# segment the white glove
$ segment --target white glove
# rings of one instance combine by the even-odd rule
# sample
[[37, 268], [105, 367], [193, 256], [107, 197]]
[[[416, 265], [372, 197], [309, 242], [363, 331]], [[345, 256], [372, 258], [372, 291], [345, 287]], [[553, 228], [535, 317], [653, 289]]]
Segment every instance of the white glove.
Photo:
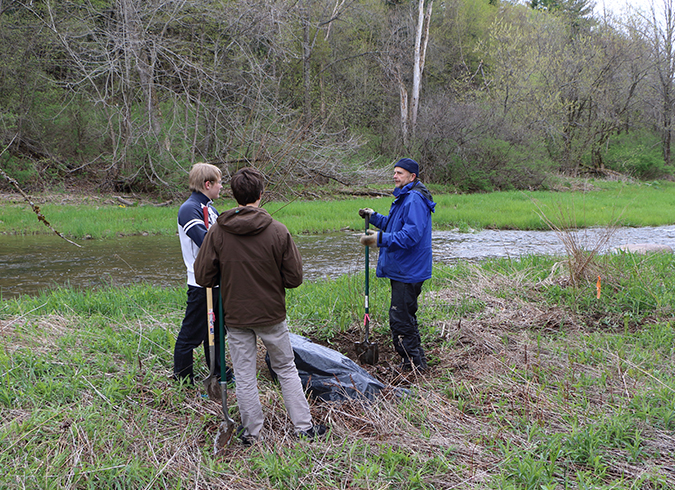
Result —
[[367, 232], [360, 236], [359, 240], [362, 245], [366, 246], [373, 247], [377, 246], [378, 240], [378, 234], [380, 233], [373, 230], [367, 230]]

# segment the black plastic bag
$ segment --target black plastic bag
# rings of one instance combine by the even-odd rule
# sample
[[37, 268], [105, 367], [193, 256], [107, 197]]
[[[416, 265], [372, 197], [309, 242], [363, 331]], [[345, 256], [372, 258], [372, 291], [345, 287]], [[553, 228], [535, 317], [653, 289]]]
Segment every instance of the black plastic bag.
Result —
[[[330, 348], [313, 343], [307, 338], [291, 333], [290, 338], [295, 357], [295, 362], [303, 385], [312, 397], [327, 401], [342, 401], [354, 399], [365, 399], [372, 400], [385, 386], [371, 376], [368, 372], [346, 356]], [[276, 381], [276, 375], [270, 365], [269, 354], [265, 359], [269, 370]]]

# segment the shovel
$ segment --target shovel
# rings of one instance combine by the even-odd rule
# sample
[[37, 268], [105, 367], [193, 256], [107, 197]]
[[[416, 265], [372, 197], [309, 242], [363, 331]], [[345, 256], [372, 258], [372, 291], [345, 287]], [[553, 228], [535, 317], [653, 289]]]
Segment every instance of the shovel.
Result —
[[220, 381], [222, 409], [225, 421], [220, 424], [214, 443], [214, 455], [217, 455], [221, 450], [229, 445], [233, 436], [235, 426], [235, 422], [229, 415], [227, 396], [226, 365], [225, 356], [225, 328], [223, 318], [222, 298], [219, 298], [219, 327], [220, 349], [221, 381]]
[[[363, 342], [355, 342], [354, 348], [360, 362], [373, 365], [377, 364], [379, 355], [379, 348], [377, 343], [371, 343], [369, 340], [369, 324], [370, 320], [369, 313], [369, 247], [365, 245], [365, 314], [364, 318], [365, 336]], [[365, 215], [365, 229], [367, 234], [369, 227], [369, 215]]]
[[[205, 389], [210, 399], [214, 401], [219, 401], [221, 397], [221, 391], [215, 371], [215, 361], [216, 357], [215, 348], [215, 316], [213, 306], [212, 288], [206, 288], [207, 306], [208, 337], [209, 357], [209, 363], [210, 371], [209, 376], [202, 381]], [[208, 212], [208, 206], [204, 206], [204, 221], [207, 231], [209, 227]]]

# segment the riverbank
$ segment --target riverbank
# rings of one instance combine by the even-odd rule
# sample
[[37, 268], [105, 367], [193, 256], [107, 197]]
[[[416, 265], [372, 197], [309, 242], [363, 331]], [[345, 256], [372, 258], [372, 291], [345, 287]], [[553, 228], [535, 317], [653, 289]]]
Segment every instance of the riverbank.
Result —
[[[0, 487], [245, 488], [510, 488], [671, 488], [675, 483], [673, 449], [675, 445], [675, 372], [673, 365], [675, 338], [675, 295], [670, 287], [675, 279], [671, 255], [618, 255], [597, 257], [590, 268], [572, 280], [569, 269], [546, 256], [434, 267], [433, 279], [425, 285], [418, 318], [432, 369], [423, 375], [400, 378], [391, 367], [395, 363], [387, 326], [388, 284], [383, 280], [371, 281], [371, 314], [374, 339], [381, 347], [381, 363], [365, 367], [384, 384], [411, 389], [411, 396], [399, 400], [390, 390], [375, 403], [312, 404], [312, 415], [332, 428], [326, 439], [312, 444], [294, 439], [277, 388], [259, 357], [259, 379], [267, 421], [262, 444], [247, 449], [236, 443], [225, 456], [212, 457], [213, 438], [221, 420], [220, 405], [202, 397], [202, 388], [177, 387], [169, 378], [173, 345], [182, 318], [183, 288], [160, 289], [143, 285], [79, 292], [67, 288], [0, 303], [0, 360], [4, 372], [0, 390], [0, 462], [6, 469], [0, 477]], [[363, 274], [351, 274], [334, 280], [309, 282], [287, 294], [291, 329], [351, 356], [354, 342], [362, 339]], [[230, 393], [231, 415], [239, 421], [235, 395]], [[206, 374], [201, 351], [196, 351], [202, 376]]]
[[[569, 191], [501, 192], [486, 194], [444, 194], [441, 188], [434, 189], [437, 206], [433, 218], [434, 228], [438, 230], [506, 229], [529, 230], [549, 230], [545, 217], [557, 224], [566, 226], [571, 223], [581, 228], [597, 226], [657, 226], [675, 224], [675, 182], [636, 183], [595, 181], [569, 187]], [[31, 197], [54, 228], [69, 238], [78, 239], [150, 234], [171, 235], [176, 233], [176, 213], [182, 201], [158, 202], [133, 196], [107, 195], [80, 196], [52, 194]], [[370, 207], [384, 214], [388, 212], [392, 197], [385, 194], [385, 189], [370, 189], [350, 190], [353, 194], [374, 193], [376, 197], [349, 196], [334, 189], [332, 193], [305, 195], [304, 200], [267, 202], [264, 207], [277, 219], [285, 224], [293, 234], [321, 233], [343, 230], [360, 230], [363, 223], [356, 212], [362, 207]], [[30, 206], [18, 195], [4, 194], [0, 199], [0, 234], [51, 234], [51, 230], [39, 222]], [[214, 203], [220, 211], [234, 207], [234, 200], [220, 199]], [[560, 191], [566, 186], [557, 186]]]

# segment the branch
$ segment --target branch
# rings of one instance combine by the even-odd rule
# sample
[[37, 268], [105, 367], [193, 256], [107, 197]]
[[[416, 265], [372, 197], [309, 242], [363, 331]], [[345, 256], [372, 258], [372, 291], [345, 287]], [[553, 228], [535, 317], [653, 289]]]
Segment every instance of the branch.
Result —
[[[40, 211], [39, 207], [33, 203], [23, 190], [20, 187], [16, 180], [8, 176], [4, 170], [0, 166], [0, 174], [6, 179], [8, 183], [15, 187], [17, 190], [31, 206], [36, 215], [38, 220], [42, 222], [58, 236], [70, 243], [81, 248], [80, 245], [68, 239], [60, 232], [55, 229], [51, 225]], [[0, 156], [9, 148], [16, 138], [16, 134], [11, 142], [7, 146], [0, 154]]]

